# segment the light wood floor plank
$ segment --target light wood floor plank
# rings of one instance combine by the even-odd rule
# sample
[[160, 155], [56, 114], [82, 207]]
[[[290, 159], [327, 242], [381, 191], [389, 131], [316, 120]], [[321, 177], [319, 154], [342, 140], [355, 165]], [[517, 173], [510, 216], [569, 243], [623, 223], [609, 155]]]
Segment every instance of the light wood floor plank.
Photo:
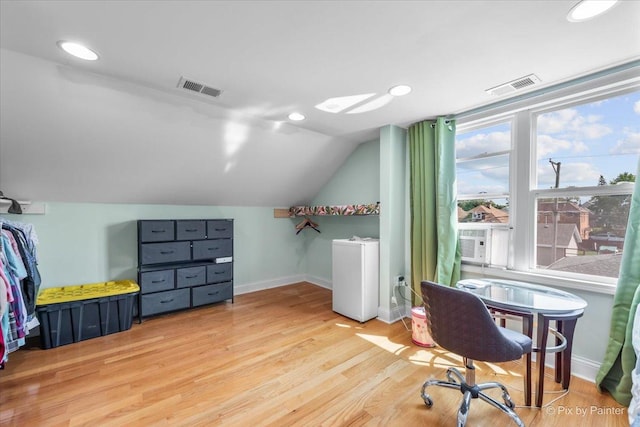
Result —
[[[461, 357], [438, 348], [427, 349], [416, 346], [401, 322], [390, 325], [374, 320], [361, 324], [331, 311], [331, 291], [307, 283], [293, 285], [237, 296], [234, 304], [225, 303], [148, 319], [127, 331], [48, 350], [30, 347], [11, 354], [5, 370], [0, 372], [0, 425], [5, 426], [279, 426], [453, 426], [461, 394], [453, 389], [430, 388], [429, 392], [434, 400], [434, 407], [428, 410], [420, 397], [421, 384], [428, 378], [443, 378], [447, 367], [461, 365]], [[516, 408], [527, 426], [628, 426], [626, 411], [609, 396], [598, 392], [594, 384], [577, 378], [572, 379], [570, 392], [564, 397], [549, 372], [546, 382], [545, 404], [558, 397], [556, 402], [545, 408]], [[522, 362], [498, 364], [477, 363], [478, 381], [499, 381], [507, 385], [517, 405], [523, 402]], [[467, 425], [499, 427], [513, 425], [508, 417], [481, 401], [473, 400]]]

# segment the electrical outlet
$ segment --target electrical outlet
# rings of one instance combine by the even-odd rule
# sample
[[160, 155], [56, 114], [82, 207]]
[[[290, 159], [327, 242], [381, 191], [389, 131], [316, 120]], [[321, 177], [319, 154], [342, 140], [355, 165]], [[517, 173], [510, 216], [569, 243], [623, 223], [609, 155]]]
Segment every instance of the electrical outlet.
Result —
[[394, 280], [394, 284], [398, 286], [405, 284], [404, 280], [405, 280], [404, 276], [402, 275], [397, 275], [399, 276], [395, 276]]
[[395, 295], [391, 297], [391, 302], [396, 305], [397, 305], [397, 300]]

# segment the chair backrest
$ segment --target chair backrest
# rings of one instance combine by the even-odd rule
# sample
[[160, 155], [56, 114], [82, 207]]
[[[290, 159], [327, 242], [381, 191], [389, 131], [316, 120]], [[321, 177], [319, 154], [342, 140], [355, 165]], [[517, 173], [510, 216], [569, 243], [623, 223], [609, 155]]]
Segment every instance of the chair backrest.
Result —
[[467, 358], [480, 361], [493, 362], [500, 362], [519, 359], [522, 355], [523, 351], [521, 346], [503, 335], [480, 298], [466, 291], [423, 280], [421, 288], [426, 313], [429, 332], [436, 343], [445, 349]]

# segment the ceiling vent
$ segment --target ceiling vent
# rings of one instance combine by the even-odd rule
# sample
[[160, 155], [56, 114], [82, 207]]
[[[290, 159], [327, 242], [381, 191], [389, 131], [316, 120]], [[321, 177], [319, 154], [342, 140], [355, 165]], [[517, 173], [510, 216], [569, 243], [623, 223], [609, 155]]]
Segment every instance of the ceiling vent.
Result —
[[527, 76], [526, 76], [504, 84], [485, 90], [489, 95], [499, 96], [515, 92], [516, 91], [524, 89], [542, 82], [536, 75], [532, 74]]
[[216, 98], [220, 96], [222, 92], [220, 89], [218, 89], [181, 77], [178, 83], [177, 87], [183, 89], [203, 94], [212, 97]]

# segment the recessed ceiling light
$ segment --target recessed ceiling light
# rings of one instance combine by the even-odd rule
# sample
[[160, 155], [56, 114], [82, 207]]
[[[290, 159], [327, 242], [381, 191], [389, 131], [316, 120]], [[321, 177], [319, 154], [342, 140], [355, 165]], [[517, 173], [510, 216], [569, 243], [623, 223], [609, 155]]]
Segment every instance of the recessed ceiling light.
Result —
[[403, 96], [411, 92], [412, 88], [410, 86], [406, 85], [396, 85], [388, 90], [388, 93], [393, 96]]
[[288, 115], [288, 118], [293, 121], [301, 121], [305, 119], [306, 118], [305, 115], [302, 114], [297, 112], [293, 112]]
[[69, 54], [81, 59], [93, 61], [98, 59], [97, 53], [90, 49], [78, 43], [66, 41], [58, 41], [57, 43], [59, 47]]
[[604, 13], [614, 6], [617, 2], [617, 0], [582, 0], [572, 7], [567, 16], [567, 20], [571, 22], [581, 22], [592, 18]]

